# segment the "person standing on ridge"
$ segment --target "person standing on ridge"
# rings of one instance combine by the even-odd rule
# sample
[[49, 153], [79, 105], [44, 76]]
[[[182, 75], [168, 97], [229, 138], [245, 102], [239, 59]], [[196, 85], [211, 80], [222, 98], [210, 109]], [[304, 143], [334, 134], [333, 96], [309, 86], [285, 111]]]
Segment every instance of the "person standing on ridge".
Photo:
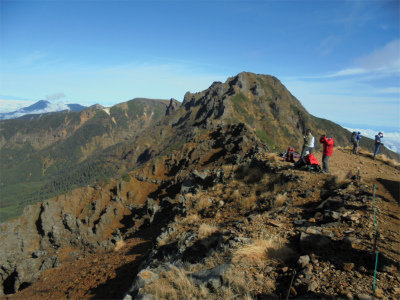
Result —
[[306, 134], [307, 135], [303, 136], [304, 140], [304, 143], [301, 155], [301, 159], [302, 158], [306, 155], [307, 150], [309, 155], [312, 151], [314, 147], [315, 139], [313, 135], [312, 134], [310, 129], [307, 129]]
[[355, 130], [352, 134], [351, 139], [352, 144], [353, 142], [353, 154], [357, 154], [358, 150], [359, 142], [361, 138], [361, 133], [359, 132], [355, 132]]
[[331, 155], [332, 155], [334, 142], [332, 137], [328, 138], [327, 139], [327, 135], [326, 134], [321, 136], [320, 141], [323, 145], [323, 156], [322, 158], [323, 170], [325, 173], [329, 173], [329, 159]]
[[384, 145], [381, 141], [382, 137], [383, 139], [383, 134], [384, 133], [380, 132], [375, 136], [375, 149], [373, 159], [374, 157], [374, 160], [377, 155], [380, 149], [381, 144], [382, 146]]

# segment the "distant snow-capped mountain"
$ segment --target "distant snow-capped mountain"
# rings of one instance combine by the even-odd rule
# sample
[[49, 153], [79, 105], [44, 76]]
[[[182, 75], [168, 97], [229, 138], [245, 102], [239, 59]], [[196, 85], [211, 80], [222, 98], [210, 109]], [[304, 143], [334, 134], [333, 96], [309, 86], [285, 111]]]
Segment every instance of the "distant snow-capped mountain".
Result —
[[56, 112], [66, 110], [77, 111], [81, 111], [88, 107], [77, 104], [73, 104], [53, 103], [45, 100], [41, 100], [27, 107], [22, 108], [12, 112], [0, 113], [0, 120], [11, 119], [17, 118], [29, 114], [40, 114], [45, 113]]

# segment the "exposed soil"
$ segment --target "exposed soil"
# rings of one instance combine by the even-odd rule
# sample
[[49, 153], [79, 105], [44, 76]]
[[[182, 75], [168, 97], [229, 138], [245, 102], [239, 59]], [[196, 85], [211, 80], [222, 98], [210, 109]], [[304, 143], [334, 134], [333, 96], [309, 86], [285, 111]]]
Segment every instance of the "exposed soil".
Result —
[[76, 260], [72, 260], [66, 252], [60, 257], [64, 259], [61, 267], [47, 270], [42, 275], [39, 280], [29, 287], [13, 295], [7, 296], [6, 299], [84, 299], [90, 298], [103, 299], [117, 299], [122, 298], [124, 293], [129, 289], [140, 264], [152, 245], [151, 239], [155, 235], [154, 231], [148, 230], [142, 232], [136, 237], [128, 239], [122, 243], [119, 243], [114, 251], [89, 254]]

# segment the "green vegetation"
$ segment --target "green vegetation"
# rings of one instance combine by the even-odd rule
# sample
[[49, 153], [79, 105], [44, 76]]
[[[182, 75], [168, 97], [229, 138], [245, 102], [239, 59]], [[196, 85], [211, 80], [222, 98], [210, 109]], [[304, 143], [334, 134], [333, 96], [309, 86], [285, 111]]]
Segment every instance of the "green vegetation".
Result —
[[257, 76], [257, 80], [260, 84], [262, 87], [262, 88], [266, 88], [267, 86], [267, 85], [261, 77]]
[[262, 142], [267, 146], [269, 150], [276, 150], [278, 149], [274, 142], [273, 141], [265, 131], [260, 129], [257, 129], [256, 132], [257, 137], [259, 137]]
[[276, 87], [274, 87], [270, 84], [267, 85], [269, 89], [270, 89], [272, 93], [274, 98], [279, 97], [279, 93], [278, 92], [275, 88]]
[[183, 138], [178, 139], [180, 140], [174, 141], [176, 142], [166, 148], [163, 152], [163, 153], [167, 155], [171, 154], [174, 150], [178, 149], [186, 143], [186, 140]]
[[293, 134], [290, 132], [289, 131], [287, 127], [286, 126], [282, 126], [282, 127], [284, 134], [289, 140], [294, 141], [298, 138]]
[[[27, 205], [36, 203], [49, 198], [71, 191], [72, 189], [96, 182], [104, 182], [106, 183], [110, 181], [110, 176], [115, 176], [117, 173], [117, 168], [112, 164], [108, 164], [104, 162], [104, 158], [100, 157], [88, 160], [80, 164], [73, 164], [70, 168], [64, 167], [55, 175], [52, 171], [51, 175], [45, 175], [41, 177], [37, 176], [41, 180], [32, 182], [25, 180], [18, 183], [2, 184], [0, 191], [1, 204], [0, 205], [0, 223], [10, 218], [17, 216], [22, 213], [23, 208]], [[0, 178], [3, 180], [3, 176]]]
[[117, 123], [119, 127], [126, 129], [128, 128], [128, 118], [125, 114], [125, 112], [122, 108], [117, 106], [113, 106], [110, 110], [110, 114], [112, 118], [113, 117]]
[[[131, 128], [138, 132], [146, 122], [141, 118], [137, 120], [137, 115], [142, 116], [145, 109], [149, 118], [153, 111], [152, 122], [156, 122], [164, 116], [166, 107], [164, 103], [158, 101], [136, 100], [128, 104], [128, 109], [124, 110], [119, 106], [111, 107], [110, 114], [115, 118], [117, 125], [113, 122], [108, 114], [104, 110], [89, 111], [93, 116], [78, 128], [81, 121], [81, 114], [77, 112], [47, 114], [33, 120], [19, 119], [1, 121], [0, 136], [8, 140], [16, 135], [36, 135], [40, 144], [40, 139], [52, 129], [56, 134], [60, 131], [67, 132], [67, 138], [61, 138], [49, 146], [39, 150], [35, 149], [29, 142], [19, 143], [14, 140], [4, 145], [0, 152], [0, 222], [19, 215], [25, 206], [68, 192], [75, 188], [95, 183], [109, 183], [111, 177], [117, 176], [120, 171], [118, 157], [109, 153], [120, 153], [124, 151], [115, 146], [103, 149], [100, 137], [111, 137], [116, 130]], [[91, 149], [89, 152], [83, 149]]]
[[146, 106], [142, 101], [138, 100], [132, 100], [126, 103], [128, 103], [128, 114], [130, 118], [134, 120], [138, 118], [139, 117], [143, 116], [145, 109]]
[[254, 125], [254, 116], [248, 113], [248, 111], [244, 108], [247, 106], [251, 105], [250, 101], [249, 100], [244, 94], [240, 93], [239, 93], [234, 96], [231, 99], [232, 102], [235, 110], [238, 114], [243, 116], [246, 122], [247, 123], [252, 126]]
[[[76, 112], [66, 111], [68, 112], [51, 113], [45, 114], [32, 120], [21, 119], [15, 119], [5, 120], [1, 121], [0, 137], [1, 136], [7, 140], [13, 136], [17, 133], [30, 134], [41, 133], [43, 129], [50, 130], [60, 129], [64, 128], [67, 122], [70, 128], [79, 124], [80, 118], [79, 119], [80, 113]], [[26, 126], [28, 122], [30, 126]]]
[[131, 178], [131, 177], [128, 173], [124, 173], [121, 177], [122, 180], [126, 182], [130, 182]]

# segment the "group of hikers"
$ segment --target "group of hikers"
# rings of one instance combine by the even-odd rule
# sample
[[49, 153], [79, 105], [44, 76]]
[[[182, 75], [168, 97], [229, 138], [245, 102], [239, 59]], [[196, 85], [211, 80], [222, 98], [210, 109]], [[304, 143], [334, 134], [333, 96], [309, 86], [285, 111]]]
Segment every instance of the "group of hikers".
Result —
[[[306, 162], [312, 165], [319, 165], [318, 162], [312, 153], [315, 145], [315, 139], [312, 134], [310, 129], [306, 129], [306, 133], [303, 137], [304, 143], [301, 154], [300, 159], [305, 159], [306, 155], [309, 161]], [[329, 159], [332, 155], [334, 142], [332, 137], [328, 137], [326, 133], [320, 137], [320, 142], [323, 146], [322, 167], [323, 172], [329, 173]]]
[[[353, 143], [353, 153], [357, 155], [358, 151], [359, 142], [361, 138], [361, 133], [359, 132], [353, 131], [351, 138], [351, 142]], [[383, 138], [383, 134], [384, 133], [380, 132], [376, 135], [375, 136], [375, 148], [373, 158], [375, 159], [379, 152], [380, 148], [380, 147], [384, 145], [381, 140]]]
[[294, 161], [294, 148], [289, 147], [286, 154], [286, 160], [291, 162], [295, 162], [295, 167], [299, 168], [305, 165], [310, 166], [311, 170], [324, 172], [329, 173], [329, 159], [332, 155], [334, 142], [332, 137], [328, 137], [327, 134], [322, 135], [319, 141], [323, 146], [322, 171], [318, 162], [318, 161], [312, 153], [315, 146], [315, 138], [312, 134], [310, 129], [307, 129], [305, 135], [303, 136], [304, 142], [301, 154], [297, 162]]
[[[315, 146], [315, 139], [312, 134], [310, 129], [307, 129], [305, 135], [303, 136], [304, 142], [300, 157], [296, 163], [294, 160], [294, 148], [289, 147], [286, 153], [286, 160], [288, 161], [295, 162], [295, 167], [301, 167], [305, 165], [310, 166], [312, 170], [319, 171], [326, 173], [329, 173], [329, 158], [331, 157], [333, 150], [334, 142], [332, 137], [328, 137], [328, 135], [324, 134], [320, 137], [319, 141], [323, 146], [322, 167], [322, 171], [319, 165], [318, 161], [312, 153]], [[359, 143], [361, 139], [361, 133], [354, 131], [351, 137], [351, 141], [353, 144], [353, 153], [357, 155], [358, 151]], [[380, 148], [384, 144], [380, 141], [383, 137], [383, 133], [379, 132], [375, 137], [375, 149], [373, 157], [375, 160], [375, 158], [379, 152]]]

